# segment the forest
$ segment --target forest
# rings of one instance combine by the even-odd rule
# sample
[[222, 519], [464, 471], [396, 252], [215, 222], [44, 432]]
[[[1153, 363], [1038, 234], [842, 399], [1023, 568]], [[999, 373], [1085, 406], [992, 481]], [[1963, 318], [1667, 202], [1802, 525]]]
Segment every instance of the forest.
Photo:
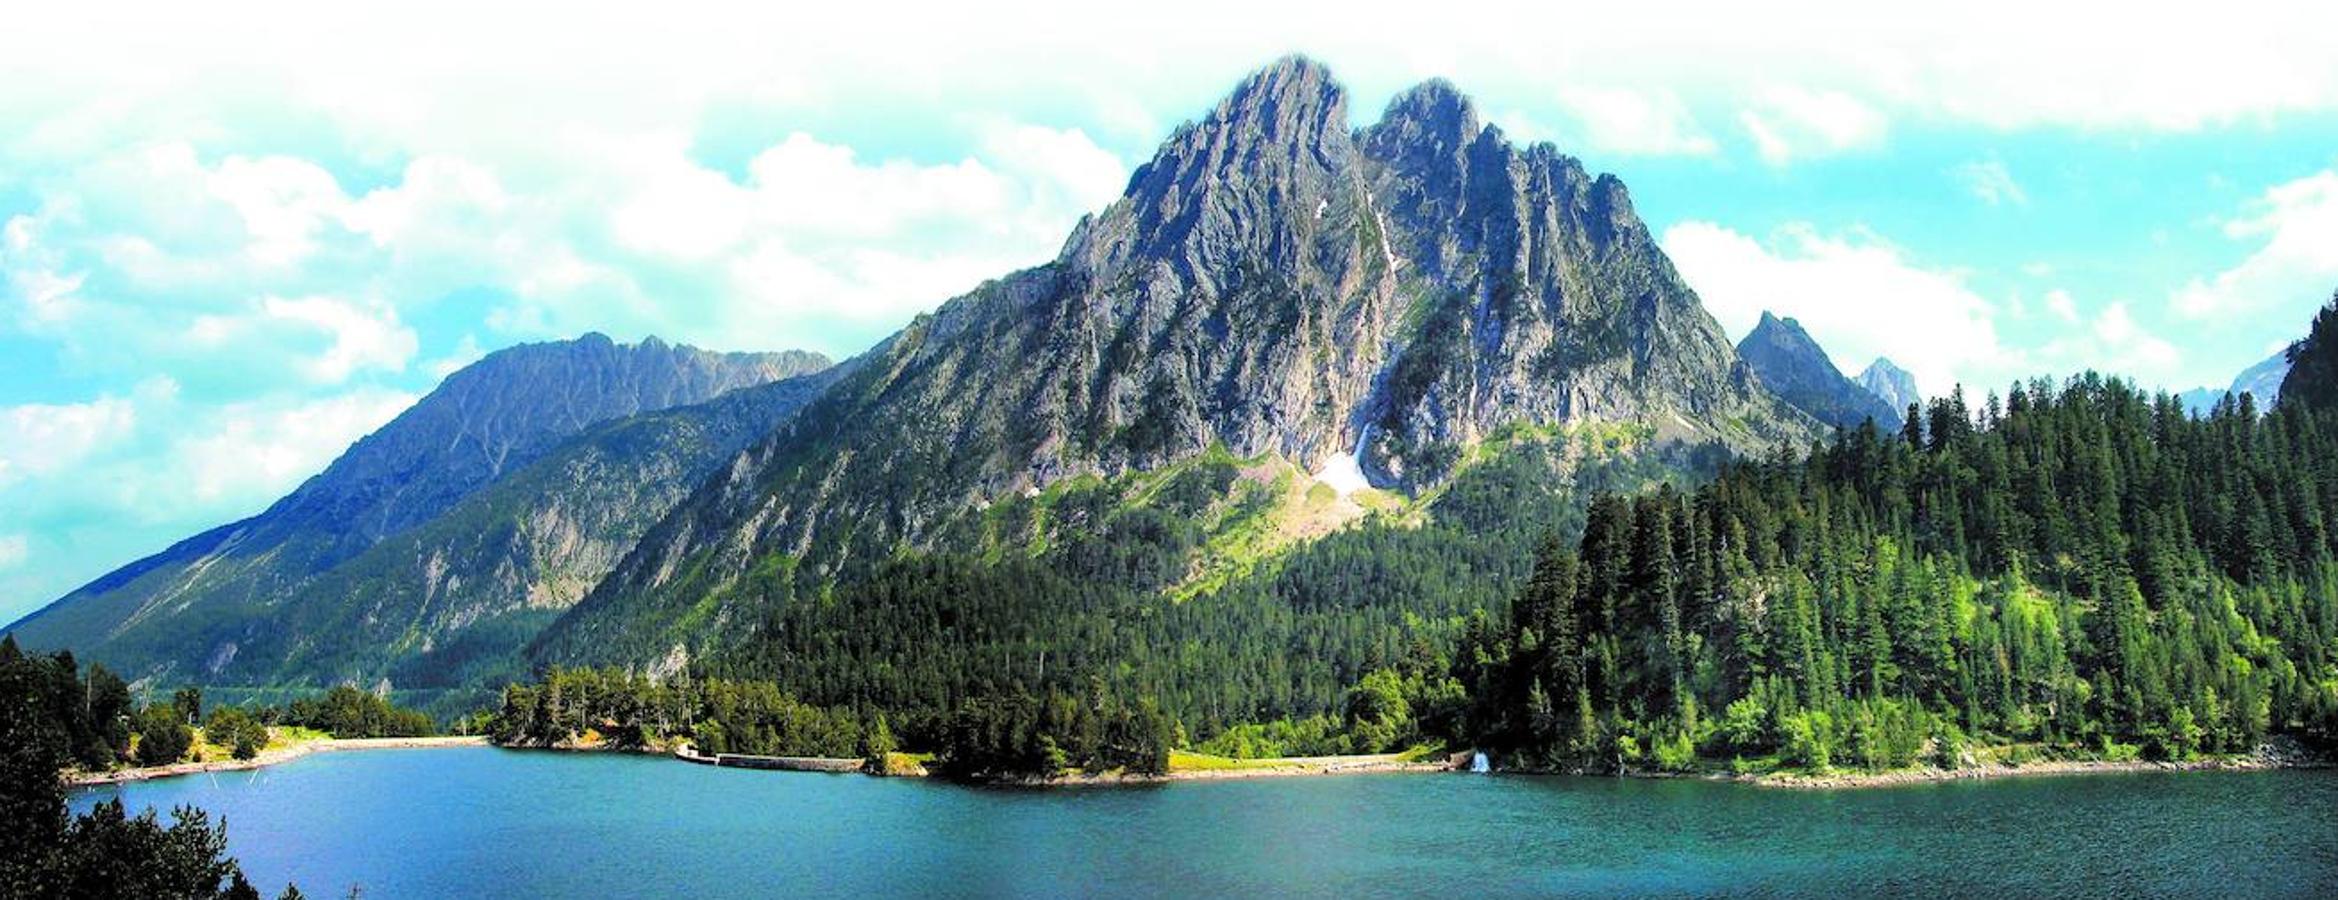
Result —
[[1469, 731], [1526, 767], [1597, 771], [1692, 768], [1700, 758], [1805, 769], [1968, 765], [1976, 752], [2166, 759], [2248, 751], [2275, 731], [2327, 737], [2338, 713], [2338, 566], [2338, 416], [2296, 401], [2261, 416], [2251, 397], [2228, 398], [2205, 418], [2190, 418], [2170, 396], [2149, 397], [2122, 381], [2089, 375], [2058, 384], [2031, 381], [1970, 409], [1960, 392], [1911, 412], [1900, 434], [1853, 428], [1802, 457], [1734, 463], [1701, 489], [1595, 499], [1579, 544], [1548, 543], [1500, 628], [1479, 628], [1457, 653], [1473, 691]]
[[948, 542], [955, 550], [899, 555], [816, 591], [771, 586], [759, 620], [703, 663], [706, 674], [779, 683], [805, 701], [822, 706], [887, 712], [904, 739], [922, 745], [940, 737], [950, 717], [971, 700], [1109, 696], [1151, 702], [1199, 742], [1241, 725], [1344, 715], [1352, 692], [1372, 671], [1412, 667], [1448, 652], [1474, 610], [1500, 609], [1523, 578], [1542, 535], [1580, 531], [1585, 497], [1709, 473], [1719, 462], [1712, 447], [1659, 448], [1573, 436], [1517, 438], [1500, 453], [1488, 452], [1437, 494], [1419, 502], [1426, 516], [1375, 516], [1293, 548], [1211, 588], [1190, 591], [1182, 582], [1207, 534], [1195, 522], [1238, 515], [1252, 499], [1234, 490], [1230, 463], [1196, 465], [1150, 493], [1109, 482], [1070, 486], [1043, 498], [1005, 501], [987, 511], [987, 534]]

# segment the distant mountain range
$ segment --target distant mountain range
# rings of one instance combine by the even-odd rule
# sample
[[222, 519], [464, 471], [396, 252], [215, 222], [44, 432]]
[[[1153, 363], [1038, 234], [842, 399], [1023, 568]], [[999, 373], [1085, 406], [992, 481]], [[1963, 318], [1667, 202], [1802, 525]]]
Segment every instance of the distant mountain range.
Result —
[[[1887, 432], [1899, 429], [1904, 407], [1892, 403], [1844, 375], [1815, 340], [1792, 318], [1781, 319], [1765, 311], [1756, 327], [1737, 345], [1737, 352], [1761, 380], [1789, 404], [1821, 422], [1837, 428], [1851, 429], [1871, 420]], [[1877, 374], [1872, 365], [1868, 374]]]
[[[324, 471], [257, 516], [205, 532], [94, 581], [10, 627], [22, 643], [38, 647], [69, 647], [144, 678], [178, 681], [275, 681], [281, 672], [322, 682], [383, 673], [329, 664], [342, 645], [364, 642], [366, 659], [437, 652], [446, 632], [490, 625], [507, 613], [557, 610], [572, 604], [644, 527], [723, 458], [762, 434], [815, 390], [828, 360], [810, 352], [718, 354], [651, 340], [626, 346], [594, 333], [577, 340], [506, 348], [456, 373], [414, 406], [354, 445]], [[718, 399], [714, 408], [645, 419], [628, 418]]]
[[2290, 363], [2285, 350], [2249, 367], [2238, 375], [2228, 387], [2223, 389], [2202, 387], [2180, 392], [2177, 396], [2187, 410], [2195, 415], [2205, 415], [2229, 393], [2235, 397], [2245, 394], [2253, 395], [2258, 409], [2270, 409], [2280, 399], [2283, 382], [2290, 369]]

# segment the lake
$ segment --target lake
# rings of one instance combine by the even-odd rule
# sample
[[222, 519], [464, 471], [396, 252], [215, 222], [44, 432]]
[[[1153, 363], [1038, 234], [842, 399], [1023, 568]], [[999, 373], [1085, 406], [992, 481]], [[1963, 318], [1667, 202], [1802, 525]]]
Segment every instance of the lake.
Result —
[[295, 880], [310, 897], [337, 897], [362, 884], [365, 897], [682, 896], [698, 898], [792, 896], [1190, 896], [1863, 895], [1881, 893], [2130, 897], [2141, 895], [2338, 896], [2338, 772], [2149, 773], [2015, 779], [1813, 793], [1698, 781], [1506, 776], [1391, 774], [1054, 789], [978, 789], [920, 780], [718, 769], [644, 757], [463, 748], [325, 753], [260, 770], [95, 788], [75, 793], [76, 810], [117, 794], [133, 807], [196, 804], [226, 818], [232, 851], [265, 894]]

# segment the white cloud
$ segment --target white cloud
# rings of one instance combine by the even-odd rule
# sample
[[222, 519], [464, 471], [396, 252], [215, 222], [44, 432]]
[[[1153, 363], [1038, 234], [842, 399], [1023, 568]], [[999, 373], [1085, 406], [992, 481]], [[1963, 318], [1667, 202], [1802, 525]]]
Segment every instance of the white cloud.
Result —
[[1782, 166], [1796, 158], [1825, 155], [1880, 145], [1887, 130], [1887, 120], [1883, 114], [1865, 102], [1843, 91], [1784, 87], [1767, 90], [1755, 102], [1754, 107], [1740, 112], [1740, 119], [1763, 161]]
[[2126, 302], [2112, 302], [2097, 316], [2090, 329], [2101, 350], [2086, 355], [2096, 359], [2124, 362], [2125, 366], [2114, 371], [2148, 373], [2164, 373], [2173, 367], [2181, 356], [2172, 343], [2146, 331], [2134, 318]]
[[2224, 232], [2231, 239], [2260, 242], [2257, 250], [2233, 267], [2208, 278], [2192, 280], [2174, 294], [2171, 304], [2181, 314], [2192, 319], [2218, 319], [2228, 322], [2276, 308], [2311, 310], [2338, 282], [2338, 170], [2329, 170], [2276, 186], [2252, 202], [2246, 214], [2225, 224]]
[[274, 319], [305, 324], [330, 335], [331, 345], [303, 363], [303, 368], [313, 380], [325, 383], [339, 383], [347, 380], [354, 371], [367, 367], [401, 373], [418, 350], [416, 334], [399, 323], [395, 311], [380, 303], [360, 304], [320, 295], [295, 298], [266, 297], [262, 302], [263, 312]]
[[125, 398], [103, 398], [89, 402], [70, 404], [26, 404], [0, 409], [0, 485], [29, 476], [51, 476], [84, 458], [95, 449], [128, 433], [137, 420], [134, 406]]
[[429, 361], [423, 365], [434, 381], [442, 381], [452, 374], [484, 357], [485, 353], [478, 343], [474, 335], [465, 334], [453, 351], [443, 357]]
[[201, 427], [176, 437], [171, 445], [171, 463], [188, 499], [204, 506], [257, 508], [324, 468], [352, 444], [412, 405], [416, 396], [392, 391], [362, 391], [296, 404], [258, 403], [234, 404], [211, 412]]
[[25, 562], [28, 556], [28, 537], [22, 534], [0, 535], [0, 571], [15, 569]]
[[1886, 356], [1912, 373], [1927, 391], [1945, 392], [1953, 383], [1992, 383], [1999, 374], [1991, 364], [2002, 356], [1991, 303], [1970, 289], [1957, 274], [1923, 268], [1909, 261], [1901, 249], [1865, 231], [1831, 237], [1804, 223], [1787, 226], [1765, 242], [1715, 224], [1690, 220], [1667, 229], [1660, 242], [1708, 308], [1733, 336], [1749, 332], [1764, 310], [1797, 318], [1840, 366], [1860, 367], [1875, 356]]
[[1996, 326], [2013, 301], [1993, 302], [1968, 285], [1962, 272], [1924, 267], [1883, 237], [1862, 231], [1830, 236], [1804, 223], [1789, 224], [1765, 242], [1710, 223], [1690, 221], [1666, 229], [1661, 244], [1714, 315], [1733, 336], [1746, 333], [1765, 310], [1797, 318], [1839, 366], [1857, 367], [1876, 355], [1886, 356], [1910, 371], [1927, 392], [1942, 392], [1959, 383], [1970, 392], [1999, 390], [2016, 379], [2073, 374], [2089, 370], [2133, 378], [2148, 386], [2169, 386], [2179, 375], [2182, 351], [2138, 317], [2132, 304], [2121, 299], [2093, 306], [2061, 288], [2046, 291], [2043, 305], [2055, 322], [2045, 328], [2020, 328], [2012, 340]]
[[2010, 205], [2027, 205], [2029, 201], [2027, 194], [2002, 161], [1992, 159], [1965, 163], [1955, 168], [1951, 173], [1975, 196], [1991, 206]]
[[1711, 156], [1719, 147], [1695, 120], [1678, 95], [1670, 91], [1646, 91], [1624, 88], [1563, 88], [1558, 95], [1559, 104], [1582, 125], [1584, 138], [1596, 149], [1622, 154]]
[[2044, 298], [2049, 311], [2066, 324], [2074, 324], [2080, 319], [2074, 299], [2068, 290], [2056, 289], [2048, 292]]
[[978, 127], [973, 153], [944, 163], [865, 157], [848, 146], [793, 132], [753, 156], [739, 179], [699, 163], [679, 134], [653, 133], [595, 143], [556, 171], [498, 172], [490, 162], [430, 153], [407, 162], [397, 178], [354, 198], [317, 165], [275, 156], [202, 158], [185, 142], [143, 146], [85, 161], [44, 190], [40, 209], [8, 221], [0, 254], [18, 323], [95, 369], [231, 352], [247, 368], [275, 360], [319, 383], [341, 383], [363, 369], [400, 374], [421, 349], [405, 318], [466, 290], [492, 304], [476, 318], [499, 332], [496, 343], [601, 330], [628, 337], [650, 334], [730, 350], [804, 345], [838, 354], [857, 351], [902, 320], [990, 277], [1051, 258], [1074, 221], [1115, 198], [1126, 176], [1125, 164], [1081, 132], [994, 120]]
[[[11, 604], [49, 600], [76, 583], [202, 529], [255, 513], [320, 469], [355, 441], [412, 404], [414, 394], [368, 387], [311, 399], [272, 397], [222, 404], [192, 402], [169, 379], [153, 378], [130, 391], [73, 404], [18, 406], [0, 410], [0, 535], [24, 535], [23, 551], [45, 561], [38, 573], [18, 574], [5, 583]], [[0, 619], [13, 619], [16, 608], [0, 608]]]

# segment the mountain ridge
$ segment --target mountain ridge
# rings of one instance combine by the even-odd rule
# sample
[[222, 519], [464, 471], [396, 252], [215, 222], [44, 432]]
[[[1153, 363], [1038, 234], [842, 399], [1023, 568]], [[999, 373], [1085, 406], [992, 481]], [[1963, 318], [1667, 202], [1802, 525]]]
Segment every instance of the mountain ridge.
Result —
[[[333, 463], [254, 516], [199, 533], [88, 583], [6, 627], [28, 644], [69, 646], [98, 660], [113, 657], [106, 648], [132, 630], [171, 632], [171, 623], [190, 615], [221, 628], [263, 628], [265, 617], [225, 609], [250, 610], [286, 602], [314, 577], [417, 525], [429, 522], [502, 477], [531, 463], [577, 433], [636, 413], [702, 401], [738, 388], [828, 367], [826, 358], [799, 351], [722, 355], [652, 339], [623, 346], [596, 332], [572, 340], [520, 345], [497, 351], [454, 373], [412, 407], [344, 451]], [[198, 666], [214, 670], [234, 660], [233, 642], [210, 642]], [[113, 660], [132, 675], [147, 674], [149, 658]]]
[[[861, 357], [864, 365], [682, 504], [536, 645], [542, 659], [596, 659], [686, 618], [715, 633], [746, 622], [757, 608], [902, 551], [929, 546], [984, 505], [1078, 477], [1115, 477], [1222, 447], [1234, 457], [1277, 454], [1307, 469], [1351, 451], [1370, 484], [1411, 492], [1437, 486], [1474, 442], [1511, 423], [1648, 419], [1665, 439], [1754, 448], [1802, 441], [1816, 426], [1761, 387], [1639, 221], [1619, 179], [1593, 176], [1547, 143], [1515, 148], [1448, 84], [1433, 80], [1397, 95], [1377, 124], [1350, 131], [1344, 91], [1320, 64], [1290, 56], [1247, 78], [1200, 119], [1178, 126], [1111, 205], [1081, 220], [1056, 260], [991, 281], [923, 316]], [[796, 587], [748, 588], [749, 576], [778, 560]], [[691, 635], [653, 653], [669, 667], [692, 658]]]

